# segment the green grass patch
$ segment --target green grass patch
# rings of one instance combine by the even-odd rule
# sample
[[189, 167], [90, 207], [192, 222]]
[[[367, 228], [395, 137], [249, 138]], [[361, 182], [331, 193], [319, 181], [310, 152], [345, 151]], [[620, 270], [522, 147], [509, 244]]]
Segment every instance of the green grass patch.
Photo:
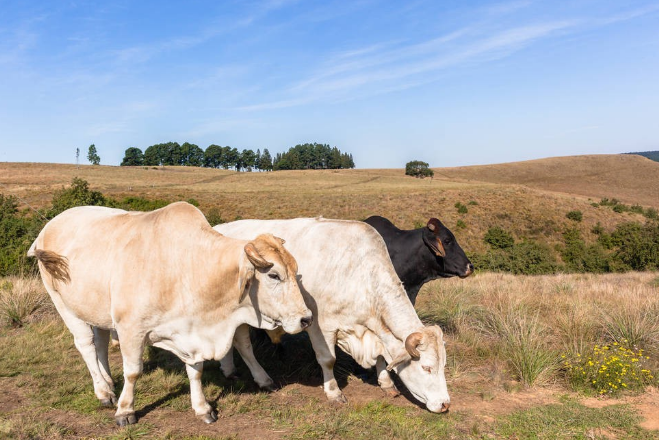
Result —
[[596, 439], [613, 438], [640, 439], [659, 438], [654, 433], [644, 430], [637, 425], [639, 418], [633, 410], [627, 405], [612, 405], [601, 408], [588, 408], [571, 399], [565, 398], [562, 403], [532, 408], [528, 410], [517, 412], [507, 417], [496, 425], [496, 436], [501, 438], [528, 439]]

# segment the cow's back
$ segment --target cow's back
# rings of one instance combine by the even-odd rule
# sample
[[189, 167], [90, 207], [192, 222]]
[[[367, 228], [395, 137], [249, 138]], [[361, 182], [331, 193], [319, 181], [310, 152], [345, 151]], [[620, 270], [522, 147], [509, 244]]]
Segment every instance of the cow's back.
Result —
[[404, 291], [390, 261], [385, 244], [381, 236], [370, 226], [362, 222], [346, 220], [334, 220], [318, 218], [299, 218], [288, 220], [242, 220], [215, 226], [216, 231], [228, 236], [243, 239], [253, 239], [258, 233], [269, 232], [286, 240], [285, 246], [298, 262], [301, 286], [305, 294], [311, 294], [315, 301], [322, 301], [324, 309], [320, 307], [319, 314], [324, 315], [342, 314], [346, 309], [362, 311], [367, 314], [381, 293], [381, 285], [388, 289], [392, 286], [401, 287], [395, 293]]
[[174, 307], [173, 301], [183, 301], [175, 295], [176, 284], [181, 282], [181, 274], [196, 264], [201, 264], [192, 252], [192, 246], [203, 245], [213, 241], [208, 235], [216, 235], [195, 207], [177, 203], [155, 211], [145, 213], [102, 207], [79, 207], [70, 209], [57, 216], [46, 225], [32, 245], [31, 251], [35, 248], [54, 252], [65, 257], [68, 263], [71, 282], [54, 285], [71, 312], [78, 316], [84, 316], [90, 323], [103, 327], [112, 327], [113, 315], [128, 313], [132, 310], [141, 310], [158, 307], [163, 304]]

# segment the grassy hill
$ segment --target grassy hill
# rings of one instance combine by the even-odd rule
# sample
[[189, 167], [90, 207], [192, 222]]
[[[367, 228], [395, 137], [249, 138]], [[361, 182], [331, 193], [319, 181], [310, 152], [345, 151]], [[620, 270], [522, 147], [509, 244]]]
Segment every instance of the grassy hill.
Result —
[[[216, 207], [225, 222], [241, 218], [286, 218], [321, 215], [329, 218], [362, 219], [375, 214], [386, 216], [403, 229], [422, 225], [431, 217], [437, 217], [453, 230], [465, 249], [475, 253], [484, 250], [483, 235], [490, 226], [499, 226], [512, 232], [517, 239], [532, 238], [551, 244], [560, 242], [563, 229], [576, 224], [566, 218], [566, 213], [575, 209], [583, 212], [583, 221], [578, 225], [587, 240], [595, 238], [590, 231], [598, 221], [607, 231], [627, 220], [645, 221], [641, 214], [617, 213], [608, 208], [591, 206], [603, 198], [615, 198], [627, 204], [659, 208], [659, 163], [634, 155], [600, 155], [555, 158], [495, 165], [435, 169], [435, 179], [416, 179], [405, 175], [402, 169], [283, 171], [268, 173], [237, 173], [232, 171], [189, 167], [127, 167], [26, 163], [0, 163], [0, 193], [20, 197], [21, 201], [35, 207], [48, 206], [55, 190], [68, 185], [75, 176], [85, 179], [92, 189], [114, 198], [139, 197], [171, 201], [195, 199], [204, 212]], [[458, 213], [457, 202], [467, 207], [468, 213]]]

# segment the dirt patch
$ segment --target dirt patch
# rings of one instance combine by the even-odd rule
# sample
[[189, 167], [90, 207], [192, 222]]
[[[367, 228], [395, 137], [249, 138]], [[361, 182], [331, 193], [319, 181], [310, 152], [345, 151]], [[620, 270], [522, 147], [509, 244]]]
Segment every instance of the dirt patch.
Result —
[[17, 385], [15, 379], [10, 377], [0, 377], [0, 414], [11, 412], [20, 408], [26, 403], [26, 399], [21, 390]]
[[648, 387], [643, 394], [635, 396], [626, 396], [620, 399], [598, 398], [588, 398], [581, 401], [583, 405], [592, 408], [601, 408], [612, 405], [619, 404], [628, 404], [634, 407], [644, 420], [639, 425], [643, 428], [649, 430], [659, 430], [659, 389], [652, 387]]

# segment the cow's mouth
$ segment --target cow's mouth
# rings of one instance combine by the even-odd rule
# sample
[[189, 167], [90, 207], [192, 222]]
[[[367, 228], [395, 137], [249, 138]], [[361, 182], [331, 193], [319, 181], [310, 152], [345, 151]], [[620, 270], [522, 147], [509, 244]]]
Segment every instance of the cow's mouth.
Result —
[[[261, 314], [261, 321], [262, 323], [261, 328], [267, 330], [273, 330], [281, 326], [281, 321], [271, 318], [265, 315]], [[262, 325], [265, 324], [267, 325]]]

